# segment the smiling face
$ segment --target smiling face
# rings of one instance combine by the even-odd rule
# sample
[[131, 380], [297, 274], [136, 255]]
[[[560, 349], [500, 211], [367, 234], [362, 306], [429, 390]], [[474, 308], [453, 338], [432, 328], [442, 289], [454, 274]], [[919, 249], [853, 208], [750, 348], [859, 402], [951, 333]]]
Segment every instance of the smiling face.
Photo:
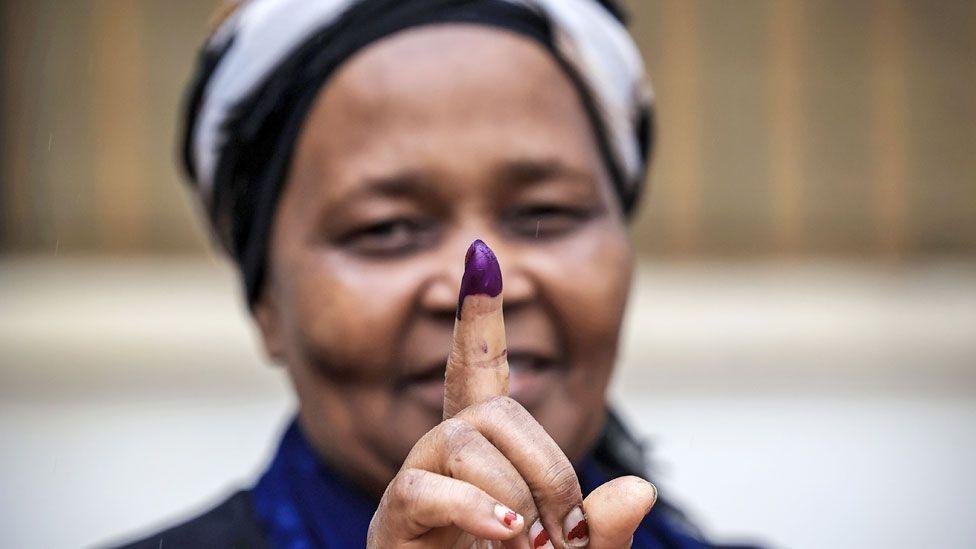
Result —
[[622, 214], [576, 88], [544, 48], [527, 38], [490, 27], [440, 24], [401, 32], [364, 49], [346, 63], [322, 89], [301, 133], [272, 234], [267, 284], [255, 310], [269, 353], [286, 366], [298, 393], [300, 422], [316, 447], [334, 466], [374, 493], [381, 492], [417, 440], [441, 420], [443, 373], [452, 333], [465, 249], [477, 237], [493, 248], [502, 266], [512, 395], [527, 408], [571, 458], [579, 457], [595, 439], [604, 418], [605, 397], [633, 266], [632, 254]]

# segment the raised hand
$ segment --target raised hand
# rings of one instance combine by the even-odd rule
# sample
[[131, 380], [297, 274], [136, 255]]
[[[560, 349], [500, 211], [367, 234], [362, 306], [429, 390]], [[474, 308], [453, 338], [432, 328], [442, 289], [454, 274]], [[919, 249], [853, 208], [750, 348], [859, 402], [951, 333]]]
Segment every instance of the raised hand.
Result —
[[372, 548], [427, 548], [499, 546], [517, 548], [588, 547], [611, 549], [629, 547], [633, 533], [656, 499], [656, 489], [644, 480], [632, 476], [615, 479], [598, 488], [584, 501], [572, 463], [539, 423], [521, 405], [507, 396], [509, 372], [502, 307], [502, 280], [499, 264], [489, 247], [477, 239], [466, 253], [453, 340], [445, 377], [444, 421], [419, 440], [386, 490], [370, 526], [367, 545]]

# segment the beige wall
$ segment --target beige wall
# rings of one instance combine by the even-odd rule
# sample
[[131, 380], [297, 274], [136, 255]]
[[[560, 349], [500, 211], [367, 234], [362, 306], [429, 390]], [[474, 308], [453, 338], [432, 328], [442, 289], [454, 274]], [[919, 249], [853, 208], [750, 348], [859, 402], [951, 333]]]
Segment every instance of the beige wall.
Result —
[[[640, 250], [662, 256], [817, 254], [910, 257], [932, 253], [973, 254], [976, 242], [976, 4], [964, 1], [863, 2], [711, 1], [631, 1], [635, 29], [655, 83], [659, 107], [659, 137], [650, 198], [634, 228]], [[5, 250], [20, 252], [200, 252], [207, 244], [175, 169], [175, 125], [180, 96], [213, 3], [194, 0], [8, 0], [2, 7], [2, 127], [0, 131], [0, 243]]]

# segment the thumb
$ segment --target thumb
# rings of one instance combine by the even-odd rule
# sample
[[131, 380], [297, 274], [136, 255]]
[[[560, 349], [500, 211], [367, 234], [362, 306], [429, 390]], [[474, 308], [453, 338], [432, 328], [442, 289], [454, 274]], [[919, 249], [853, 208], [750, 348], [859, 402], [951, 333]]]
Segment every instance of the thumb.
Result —
[[502, 310], [502, 278], [499, 264], [492, 250], [482, 240], [475, 240], [468, 249], [465, 258], [465, 270], [462, 279], [452, 345], [446, 368], [444, 400], [444, 419], [449, 418], [470, 405], [482, 402], [492, 397], [508, 395], [509, 368], [507, 360], [507, 348]]
[[597, 488], [584, 500], [583, 505], [589, 527], [589, 549], [624, 549], [630, 547], [634, 533], [657, 499], [657, 490], [651, 483], [634, 476], [626, 476], [611, 480]]

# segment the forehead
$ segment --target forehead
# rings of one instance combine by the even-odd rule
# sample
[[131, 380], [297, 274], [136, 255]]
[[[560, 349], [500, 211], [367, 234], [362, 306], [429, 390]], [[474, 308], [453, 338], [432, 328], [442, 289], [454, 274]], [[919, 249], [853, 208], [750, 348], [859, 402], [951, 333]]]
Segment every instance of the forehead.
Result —
[[318, 181], [328, 180], [331, 191], [340, 192], [363, 177], [399, 170], [429, 170], [486, 172], [487, 165], [515, 157], [557, 159], [583, 171], [600, 162], [593, 135], [576, 88], [548, 50], [531, 39], [505, 30], [479, 25], [447, 24], [414, 28], [388, 37], [355, 54], [322, 89], [300, 138], [294, 166], [298, 176], [305, 174]]
[[[478, 112], [477, 106], [509, 101], [522, 94], [523, 102], [533, 92], [541, 94], [550, 88], [565, 84], [570, 95], [574, 95], [571, 85], [550, 53], [540, 44], [529, 38], [504, 29], [473, 24], [441, 24], [417, 27], [392, 35], [358, 52], [339, 70], [323, 92], [323, 102], [350, 102], [371, 109], [431, 106], [435, 101], [443, 107], [462, 106], [463, 100], [478, 100], [477, 104], [468, 104], [465, 112], [472, 114]], [[508, 108], [519, 108], [519, 104], [508, 104]]]

